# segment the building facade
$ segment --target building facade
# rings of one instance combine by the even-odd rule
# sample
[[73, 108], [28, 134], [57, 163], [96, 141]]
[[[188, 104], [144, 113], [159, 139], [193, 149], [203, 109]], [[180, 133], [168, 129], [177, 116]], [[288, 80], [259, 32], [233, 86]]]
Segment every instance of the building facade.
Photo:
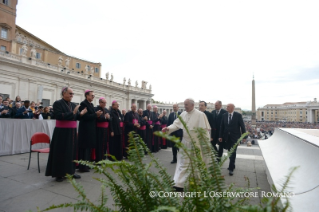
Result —
[[140, 83], [141, 87], [138, 87], [137, 81], [132, 87], [130, 80], [119, 83], [113, 81], [113, 75], [106, 74], [106, 79], [102, 78], [101, 73], [101, 63], [95, 63], [75, 57], [66, 54], [25, 30], [15, 24], [17, 0], [0, 1], [0, 26], [1, 30], [0, 39], [0, 76], [0, 94], [14, 99], [18, 94], [23, 100], [27, 99], [31, 101], [42, 101], [45, 105], [52, 105], [55, 100], [61, 98], [61, 90], [64, 86], [68, 86], [72, 88], [75, 94], [72, 101], [75, 103], [79, 103], [84, 100], [84, 91], [87, 89], [94, 90], [96, 98], [94, 104], [98, 104], [98, 97], [105, 97], [109, 106], [113, 100], [117, 100], [120, 104], [120, 109], [129, 109], [131, 104], [135, 103], [141, 108], [146, 109], [146, 104], [150, 103], [152, 95], [151, 90], [146, 88], [147, 82], [143, 81]]
[[268, 104], [261, 108], [258, 108], [257, 113], [257, 121], [270, 121], [291, 122], [302, 122], [306, 123], [307, 122], [312, 123], [316, 122], [317, 124], [319, 121], [319, 103], [318, 103], [316, 98], [315, 97], [314, 101], [304, 102], [289, 102], [281, 104]]

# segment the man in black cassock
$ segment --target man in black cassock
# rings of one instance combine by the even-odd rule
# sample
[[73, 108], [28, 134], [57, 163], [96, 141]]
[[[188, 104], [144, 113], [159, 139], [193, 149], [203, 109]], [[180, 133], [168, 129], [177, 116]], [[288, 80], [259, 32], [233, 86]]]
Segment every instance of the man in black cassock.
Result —
[[109, 137], [108, 133], [110, 113], [108, 109], [105, 108], [107, 103], [105, 98], [101, 97], [99, 100], [99, 106], [95, 107], [95, 111], [102, 111], [102, 113], [97, 119], [97, 129], [96, 127], [97, 144], [95, 150], [95, 157], [96, 155], [95, 161], [99, 162], [98, 161], [106, 159], [105, 153], [106, 154], [108, 150], [107, 148]]
[[54, 102], [53, 106], [56, 119], [56, 125], [54, 129], [52, 140], [50, 144], [50, 151], [47, 164], [45, 176], [49, 176], [56, 177], [56, 181], [61, 182], [63, 181], [65, 175], [68, 174], [73, 175], [75, 179], [81, 178], [80, 175], [75, 174], [75, 164], [72, 160], [76, 160], [77, 148], [77, 120], [87, 112], [86, 109], [82, 110], [81, 113], [78, 113], [79, 105], [77, 106], [73, 103], [71, 101], [74, 95], [72, 89], [65, 87], [61, 91], [62, 99]]
[[[158, 114], [158, 110], [157, 106], [153, 106], [153, 117], [152, 121], [154, 125], [153, 129], [153, 133], [161, 130], [161, 126], [160, 119], [163, 115], [162, 114], [160, 115]], [[152, 148], [152, 152], [158, 152], [160, 149], [160, 137], [153, 135]]]
[[123, 117], [119, 109], [119, 104], [116, 102], [118, 101], [114, 101], [113, 100], [112, 105], [110, 112], [110, 128], [109, 126], [111, 138], [110, 139], [110, 154], [114, 156], [118, 161], [123, 159], [122, 131], [121, 126], [122, 124], [123, 126]]
[[[182, 113], [178, 111], [179, 109], [178, 105], [176, 104], [174, 104], [173, 107], [173, 112], [169, 114], [167, 125], [168, 126], [172, 125], [176, 118], [178, 118], [178, 114], [179, 115]], [[177, 163], [177, 153], [178, 149], [179, 148], [175, 147], [175, 143], [172, 142], [172, 146], [173, 160], [171, 161], [172, 165], [173, 163]], [[181, 141], [183, 136], [183, 132], [182, 129], [180, 129], [170, 134], [172, 137], [173, 135], [180, 138], [180, 142]]]
[[[164, 110], [160, 119], [161, 125], [161, 130], [166, 127], [167, 127], [168, 119], [166, 115], [166, 110]], [[165, 138], [160, 138], [161, 144], [161, 148], [163, 149], [167, 149], [167, 143]]]
[[151, 112], [152, 107], [149, 103], [147, 106], [147, 110], [143, 111], [143, 117], [146, 122], [146, 141], [147, 147], [148, 147], [151, 152], [152, 150], [153, 132], [153, 115], [154, 117], [152, 110]]
[[[246, 132], [246, 131], [242, 116], [240, 113], [234, 111], [235, 106], [233, 105], [235, 104], [228, 104], [227, 107], [227, 113], [226, 113], [222, 116], [222, 120], [220, 128], [219, 141], [220, 143], [223, 142], [223, 147], [229, 151], [234, 145], [241, 136], [242, 134]], [[230, 157], [229, 168], [228, 166], [229, 173], [232, 177], [235, 167], [235, 163], [236, 157], [237, 145], [233, 153]], [[242, 140], [245, 142], [246, 138]]]
[[146, 145], [147, 145], [146, 140], [146, 122], [143, 118], [143, 109], [140, 108], [138, 111], [139, 124], [140, 126], [138, 129], [138, 133], [139, 135], [143, 140]]
[[[86, 99], [80, 103], [79, 111], [81, 112], [82, 110], [86, 109], [87, 113], [82, 116], [80, 120], [79, 126], [79, 130], [78, 134], [79, 144], [78, 159], [81, 160], [86, 161], [90, 161], [91, 157], [91, 150], [96, 147], [96, 121], [99, 116], [103, 113], [101, 110], [95, 111], [95, 109], [92, 103], [91, 104], [95, 96], [92, 90], [86, 90], [85, 93], [85, 97]], [[79, 164], [79, 171], [82, 172], [89, 172], [89, 170], [87, 166]]]
[[[206, 116], [211, 128], [210, 136], [210, 140], [212, 143], [213, 139], [212, 131], [213, 125], [213, 114], [205, 109], [207, 109], [207, 103], [204, 101], [200, 101], [199, 104], [199, 110], [204, 113], [205, 113]], [[216, 151], [217, 153], [217, 149], [215, 145], [214, 148]]]
[[140, 127], [139, 120], [139, 116], [136, 110], [137, 110], [137, 108], [136, 104], [132, 104], [131, 109], [132, 110], [126, 113], [124, 118], [125, 128], [125, 148], [125, 152], [123, 153], [126, 158], [127, 156], [127, 152], [129, 136], [127, 135], [132, 131], [133, 131], [137, 133], [138, 128]]
[[218, 160], [219, 162], [223, 154], [223, 150], [224, 148], [223, 146], [224, 142], [218, 142], [220, 130], [221, 123], [223, 114], [227, 112], [226, 110], [222, 109], [222, 102], [218, 100], [218, 101], [215, 102], [215, 110], [212, 111], [213, 117], [213, 126], [211, 126], [212, 130], [212, 138], [213, 138], [212, 142], [211, 142], [214, 148], [217, 149], [217, 146], [216, 146], [218, 143]]

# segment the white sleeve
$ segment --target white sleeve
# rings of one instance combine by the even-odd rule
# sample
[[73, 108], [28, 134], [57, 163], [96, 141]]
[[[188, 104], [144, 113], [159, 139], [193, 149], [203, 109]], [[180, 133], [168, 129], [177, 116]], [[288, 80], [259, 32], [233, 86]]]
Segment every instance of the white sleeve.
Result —
[[181, 127], [182, 124], [179, 119], [180, 118], [176, 118], [174, 122], [169, 126], [168, 127], [168, 131], [169, 129], [168, 133], [172, 133], [182, 128]]

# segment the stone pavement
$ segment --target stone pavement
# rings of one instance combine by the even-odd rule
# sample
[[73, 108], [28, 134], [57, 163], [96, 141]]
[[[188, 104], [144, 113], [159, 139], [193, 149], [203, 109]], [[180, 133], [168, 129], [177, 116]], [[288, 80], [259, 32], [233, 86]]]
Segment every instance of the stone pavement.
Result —
[[[32, 153], [32, 157], [30, 170], [27, 170], [29, 153], [9, 156], [0, 156], [0, 212], [23, 212], [29, 210], [36, 211], [37, 207], [44, 209], [49, 206], [70, 202], [76, 202], [78, 195], [70, 183], [66, 181], [60, 183], [56, 182], [54, 178], [44, 176], [46, 164], [47, 164], [48, 154], [40, 154], [40, 165], [41, 173], [38, 173], [37, 166], [37, 157], [36, 153]], [[234, 183], [236, 187], [243, 187], [247, 186], [247, 182], [244, 177], [249, 177], [251, 187], [260, 187], [259, 194], [261, 190], [266, 192], [270, 191], [270, 186], [267, 180], [265, 168], [265, 163], [261, 154], [260, 148], [256, 145], [249, 147], [242, 145], [237, 150], [236, 168], [233, 176], [228, 176], [228, 161], [226, 161], [222, 168], [222, 174], [225, 176], [226, 184]], [[84, 188], [89, 199], [96, 201], [100, 194], [100, 183], [92, 178], [101, 176], [92, 172], [87, 173], [80, 173], [82, 178], [78, 181]], [[155, 154], [165, 166], [169, 174], [174, 175], [175, 168], [176, 164], [170, 164], [172, 157], [171, 147]], [[260, 198], [251, 198], [251, 204], [260, 204]], [[108, 201], [108, 206], [113, 207], [114, 201], [110, 198]], [[72, 207], [67, 209], [52, 210], [55, 211], [73, 211]]]

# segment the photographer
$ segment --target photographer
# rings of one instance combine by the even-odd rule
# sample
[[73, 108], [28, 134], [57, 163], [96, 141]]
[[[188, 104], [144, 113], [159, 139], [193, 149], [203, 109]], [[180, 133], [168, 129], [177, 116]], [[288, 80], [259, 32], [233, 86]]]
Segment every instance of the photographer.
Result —
[[49, 106], [49, 113], [51, 114], [50, 119], [55, 119], [53, 108], [52, 106]]
[[43, 112], [43, 106], [39, 105], [41, 106], [38, 106], [38, 108], [34, 113], [34, 117], [35, 119], [39, 119], [40, 116]]
[[52, 117], [51, 113], [50, 112], [50, 108], [49, 107], [45, 107], [44, 110], [44, 112], [42, 114], [43, 119], [48, 120], [46, 119], [51, 119]]
[[33, 113], [30, 107], [30, 102], [29, 100], [25, 100], [24, 102], [24, 106], [19, 109], [18, 109], [17, 113], [15, 117], [17, 118], [28, 119], [33, 119]]

